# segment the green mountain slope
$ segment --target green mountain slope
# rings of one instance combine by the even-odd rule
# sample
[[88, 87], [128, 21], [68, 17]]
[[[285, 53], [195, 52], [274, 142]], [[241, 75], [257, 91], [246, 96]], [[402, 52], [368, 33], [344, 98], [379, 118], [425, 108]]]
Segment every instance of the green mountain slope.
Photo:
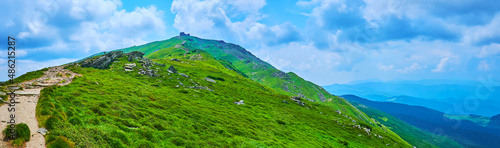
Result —
[[291, 95], [302, 96], [307, 99], [318, 101], [325, 101], [330, 99], [338, 98], [330, 94], [321, 87], [303, 79], [291, 72], [285, 73], [275, 68], [271, 65], [261, 60], [240, 46], [222, 41], [202, 39], [194, 36], [177, 36], [164, 41], [158, 41], [139, 46], [122, 49], [120, 51], [128, 52], [133, 51], [141, 51], [145, 53], [147, 57], [153, 59], [166, 57], [170, 56], [160, 52], [155, 52], [162, 49], [171, 48], [180, 48], [187, 52], [191, 50], [198, 49], [206, 51], [218, 60], [228, 62], [232, 64], [236, 70], [247, 76], [253, 80], [275, 89], [282, 93]]
[[[311, 82], [304, 80], [293, 72], [285, 73], [275, 68], [271, 65], [261, 60], [240, 46], [222, 41], [218, 40], [213, 40], [203, 39], [192, 36], [177, 36], [169, 39], [123, 49], [115, 50], [124, 52], [139, 51], [144, 52], [146, 57], [153, 59], [171, 58], [171, 56], [182, 56], [195, 50], [201, 50], [205, 51], [214, 57], [218, 61], [224, 65], [227, 69], [231, 69], [236, 72], [245, 77], [248, 77], [253, 80], [271, 88], [282, 94], [290, 96], [300, 96], [310, 101], [326, 101], [322, 104], [341, 110], [344, 113], [365, 121], [365, 122], [370, 123], [370, 118], [363, 118], [367, 116], [353, 107], [345, 100], [337, 96], [332, 95], [321, 87]], [[170, 53], [170, 50], [176, 50], [176, 53]]]
[[[302, 106], [292, 100], [289, 95], [283, 94], [278, 90], [254, 81], [242, 75], [245, 69], [233, 69], [239, 67], [228, 59], [224, 62], [205, 50], [190, 49], [167, 43], [162, 45], [162, 41], [121, 50], [130, 52], [134, 50], [150, 52], [147, 56], [155, 63], [150, 67], [142, 60], [128, 61], [129, 55], [120, 56], [105, 69], [98, 69], [79, 66], [85, 64], [85, 61], [65, 66], [72, 71], [83, 75], [67, 85], [43, 89], [37, 106], [37, 118], [41, 126], [50, 130], [46, 138], [47, 143], [73, 143], [78, 147], [250, 147], [379, 147], [383, 146], [398, 147], [411, 147], [408, 143], [387, 128], [357, 118], [366, 115], [341, 99], [335, 99], [324, 102], [308, 102]], [[147, 68], [155, 72], [152, 76], [141, 74]], [[97, 60], [103, 57], [98, 56], [90, 59]], [[236, 105], [242, 99], [244, 104]], [[171, 66], [179, 73], [172, 72]], [[149, 50], [153, 48], [161, 47], [161, 49]], [[132, 68], [127, 66], [138, 65]]]
[[361, 110], [375, 120], [380, 123], [388, 127], [393, 131], [399, 135], [405, 140], [411, 144], [417, 147], [423, 147], [428, 148], [432, 147], [449, 148], [453, 148], [464, 147], [455, 141], [445, 136], [441, 136], [429, 133], [419, 129], [405, 122], [398, 119], [391, 115], [374, 108], [365, 105], [352, 100], [347, 100], [352, 104]]

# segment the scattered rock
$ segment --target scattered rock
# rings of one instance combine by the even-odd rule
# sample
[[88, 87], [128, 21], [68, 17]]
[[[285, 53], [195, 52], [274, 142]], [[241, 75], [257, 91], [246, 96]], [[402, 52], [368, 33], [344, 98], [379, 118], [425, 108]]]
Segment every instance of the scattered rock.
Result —
[[48, 131], [46, 128], [42, 127], [38, 129], [37, 132], [43, 135], [45, 135], [49, 132]]
[[93, 58], [89, 58], [83, 61], [81, 64], [82, 67], [91, 67], [100, 69], [104, 69], [108, 68], [115, 59], [123, 56], [123, 51], [113, 51], [101, 56]]
[[301, 97], [296, 96], [292, 96], [294, 97], [291, 97], [291, 100], [295, 101], [297, 103], [302, 106], [305, 106], [305, 103], [301, 101]]
[[326, 99], [326, 98], [322, 93], [318, 93], [318, 94], [320, 101], [324, 102]]
[[243, 104], [244, 104], [243, 100], [238, 101], [240, 102], [233, 102], [238, 105]]
[[189, 78], [189, 76], [183, 73], [180, 73], [180, 75], [184, 77]]
[[282, 79], [288, 79], [291, 77], [289, 75], [284, 72], [280, 71], [276, 71], [276, 72], [272, 74], [272, 76]]
[[125, 71], [133, 71], [133, 68], [137, 66], [136, 65], [135, 63], [127, 63], [127, 65], [126, 63], [124, 67]]
[[339, 114], [342, 114], [340, 110], [336, 110], [335, 112]]
[[285, 100], [283, 100], [283, 103], [290, 104]]
[[180, 60], [176, 58], [172, 58], [171, 61], [182, 62]]
[[170, 66], [168, 69], [168, 72], [173, 73], [178, 73], [174, 66]]
[[204, 86], [191, 86], [187, 88], [199, 89], [202, 89], [210, 91], [214, 91], [209, 88]]
[[137, 51], [134, 51], [130, 52], [127, 54], [128, 58], [127, 60], [130, 62], [133, 62], [135, 60], [142, 60], [145, 53], [143, 52]]
[[216, 81], [210, 78], [206, 77], [205, 78], [204, 80], [209, 82], [216, 83]]

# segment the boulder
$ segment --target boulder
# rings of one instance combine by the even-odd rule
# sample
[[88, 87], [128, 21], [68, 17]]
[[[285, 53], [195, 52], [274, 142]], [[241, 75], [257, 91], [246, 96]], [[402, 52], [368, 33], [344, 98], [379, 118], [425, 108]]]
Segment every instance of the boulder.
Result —
[[145, 53], [143, 52], [137, 51], [133, 51], [128, 53], [127, 52], [128, 59], [126, 59], [130, 62], [133, 62], [135, 60], [142, 60]]
[[127, 65], [126, 63], [124, 67], [125, 71], [133, 71], [133, 68], [137, 66], [136, 65], [135, 63], [127, 63]]
[[243, 100], [238, 101], [240, 102], [233, 102], [238, 105], [244, 104]]
[[317, 93], [319, 97], [320, 101], [324, 102], [326, 99], [326, 97], [321, 93]]
[[295, 96], [291, 96], [293, 97], [289, 98], [298, 104], [302, 106], [305, 106], [305, 103], [301, 101], [301, 97]]
[[87, 60], [82, 61], [81, 66], [84, 67], [91, 67], [100, 69], [104, 69], [109, 68], [109, 67], [115, 59], [116, 59], [123, 56], [123, 51], [112, 51], [114, 52], [110, 52], [104, 55], [93, 58], [85, 59]]
[[180, 60], [176, 58], [172, 58], [171, 61], [182, 62]]
[[172, 73], [178, 73], [174, 66], [170, 66], [168, 69], [169, 72]]
[[49, 132], [48, 131], [46, 128], [42, 127], [38, 129], [37, 132], [43, 135], [45, 135]]
[[180, 75], [184, 77], [189, 78], [189, 76], [183, 73], [180, 73]]
[[206, 77], [205, 78], [204, 80], [209, 82], [216, 83], [216, 81], [210, 78]]

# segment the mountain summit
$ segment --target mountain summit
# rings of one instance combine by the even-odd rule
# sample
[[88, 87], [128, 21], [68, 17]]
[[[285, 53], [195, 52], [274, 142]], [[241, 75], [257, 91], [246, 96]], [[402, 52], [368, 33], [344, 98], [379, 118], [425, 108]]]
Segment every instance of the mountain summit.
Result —
[[[284, 73], [258, 58], [240, 46], [222, 41], [201, 39], [187, 34], [182, 34], [169, 39], [95, 55], [74, 63], [63, 65], [64, 70], [78, 74], [69, 84], [45, 86], [37, 99], [36, 115], [39, 126], [47, 129], [48, 133], [45, 137], [47, 147], [193, 147], [374, 147], [386, 146], [401, 147], [411, 146], [388, 128], [373, 120], [340, 97], [329, 94], [320, 87], [299, 77], [293, 73]], [[43, 70], [34, 72], [28, 76], [22, 76], [18, 80], [44, 78], [39, 81], [52, 81], [45, 78]], [[55, 74], [53, 79], [66, 77], [64, 74]], [[33, 86], [25, 86], [27, 90]]]

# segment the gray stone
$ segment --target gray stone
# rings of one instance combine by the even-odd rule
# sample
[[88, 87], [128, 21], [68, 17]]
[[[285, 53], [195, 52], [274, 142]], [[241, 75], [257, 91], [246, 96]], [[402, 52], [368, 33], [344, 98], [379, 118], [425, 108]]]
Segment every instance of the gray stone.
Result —
[[323, 94], [319, 93], [317, 93], [319, 97], [320, 101], [324, 102], [326, 99], [326, 98]]
[[144, 52], [137, 51], [133, 51], [128, 53], [127, 52], [128, 59], [126, 59], [130, 62], [133, 62], [135, 60], [142, 60], [144, 55]]
[[172, 58], [171, 61], [182, 62], [180, 60], [176, 58]]
[[189, 76], [183, 73], [180, 73], [180, 75], [184, 77], [189, 78]]
[[244, 104], [243, 100], [238, 101], [240, 102], [233, 102], [238, 105]]
[[42, 127], [38, 129], [37, 132], [43, 135], [46, 135], [48, 132], [48, 130], [43, 127]]
[[204, 80], [209, 82], [216, 83], [216, 81], [210, 78], [206, 77]]
[[84, 67], [91, 67], [100, 69], [104, 69], [109, 68], [109, 67], [115, 59], [123, 56], [123, 51], [115, 51], [107, 53], [107, 54], [92, 58], [89, 58], [83, 61], [82, 60], [81, 66]]
[[178, 73], [174, 66], [170, 66], [168, 69], [169, 72], [172, 73]]

